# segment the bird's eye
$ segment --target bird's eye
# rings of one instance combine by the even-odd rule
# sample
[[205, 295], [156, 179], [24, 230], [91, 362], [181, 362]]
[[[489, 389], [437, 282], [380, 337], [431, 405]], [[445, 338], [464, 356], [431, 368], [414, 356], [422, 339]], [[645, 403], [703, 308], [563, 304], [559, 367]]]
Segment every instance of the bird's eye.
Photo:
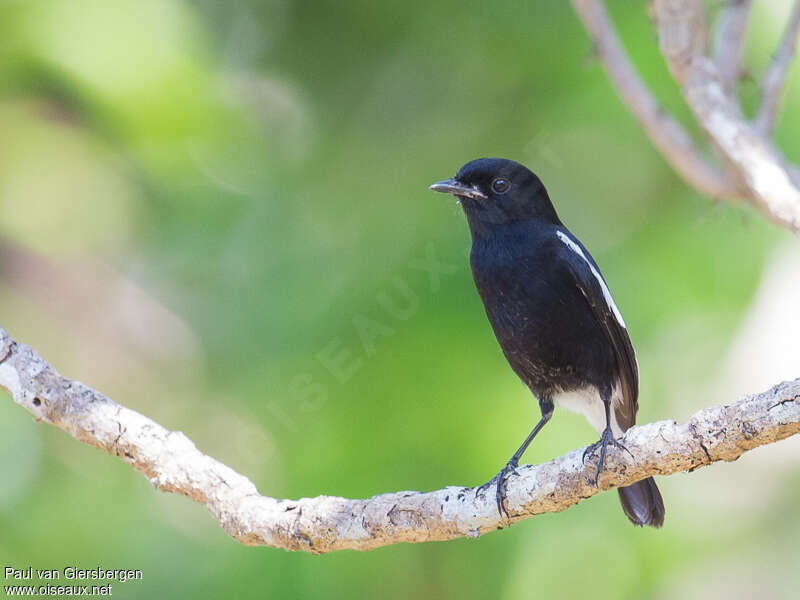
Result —
[[496, 193], [501, 194], [505, 193], [509, 189], [511, 185], [510, 181], [504, 178], [495, 178], [491, 184], [492, 191]]

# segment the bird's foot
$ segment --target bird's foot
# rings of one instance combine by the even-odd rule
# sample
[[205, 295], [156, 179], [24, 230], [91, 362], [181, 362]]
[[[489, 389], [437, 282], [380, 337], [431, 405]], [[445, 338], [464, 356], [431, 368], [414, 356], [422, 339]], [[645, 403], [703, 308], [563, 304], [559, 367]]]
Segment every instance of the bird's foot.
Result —
[[476, 495], [488, 489], [493, 485], [496, 485], [496, 501], [499, 514], [501, 518], [505, 515], [507, 517], [509, 516], [504, 506], [506, 481], [509, 475], [518, 475], [517, 469], [518, 465], [518, 461], [511, 459], [496, 476], [477, 488]]
[[594, 486], [598, 487], [600, 475], [605, 468], [605, 459], [607, 446], [610, 445], [626, 452], [632, 457], [632, 453], [620, 442], [614, 436], [610, 428], [606, 428], [601, 435], [601, 439], [586, 448], [581, 459], [585, 464], [587, 456], [593, 455], [598, 448], [600, 448], [600, 459], [594, 479]]

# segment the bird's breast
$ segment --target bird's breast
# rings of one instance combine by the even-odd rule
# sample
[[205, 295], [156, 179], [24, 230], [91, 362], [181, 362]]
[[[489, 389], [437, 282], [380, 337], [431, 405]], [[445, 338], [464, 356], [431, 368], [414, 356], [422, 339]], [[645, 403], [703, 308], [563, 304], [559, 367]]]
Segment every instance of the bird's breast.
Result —
[[508, 235], [473, 244], [470, 260], [473, 276], [488, 319], [504, 354], [513, 369], [526, 385], [539, 394], [574, 388], [590, 383], [600, 385], [609, 381], [614, 369], [614, 357], [600, 327], [589, 308], [584, 297], [558, 255], [558, 239], [534, 234]]

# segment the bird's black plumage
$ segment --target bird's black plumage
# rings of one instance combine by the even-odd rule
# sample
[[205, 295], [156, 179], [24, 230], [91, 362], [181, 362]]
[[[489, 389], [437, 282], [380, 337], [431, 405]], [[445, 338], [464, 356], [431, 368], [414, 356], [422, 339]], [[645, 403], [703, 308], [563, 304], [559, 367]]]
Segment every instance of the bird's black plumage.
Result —
[[[431, 189], [457, 196], [466, 215], [472, 238], [470, 261], [473, 277], [494, 333], [510, 366], [538, 399], [542, 418], [496, 479], [498, 508], [502, 511], [505, 476], [514, 470], [527, 446], [552, 415], [555, 403], [584, 414], [601, 434], [601, 439], [586, 451], [600, 450], [599, 478], [608, 444], [620, 446], [616, 439], [635, 423], [638, 401], [638, 366], [626, 327], [598, 267], [588, 251], [561, 223], [540, 179], [527, 168], [511, 160], [487, 158], [474, 160], [463, 166], [454, 178], [431, 185]], [[660, 527], [664, 518], [663, 501], [652, 477], [618, 490], [624, 511], [633, 524]]]

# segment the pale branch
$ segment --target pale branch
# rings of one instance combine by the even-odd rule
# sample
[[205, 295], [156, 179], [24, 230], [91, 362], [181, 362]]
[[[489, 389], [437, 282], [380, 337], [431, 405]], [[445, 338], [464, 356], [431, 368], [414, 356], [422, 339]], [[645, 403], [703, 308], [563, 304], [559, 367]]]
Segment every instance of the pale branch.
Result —
[[762, 79], [761, 86], [761, 101], [754, 122], [755, 129], [759, 134], [767, 136], [771, 135], [774, 125], [779, 101], [792, 58], [794, 54], [797, 37], [800, 26], [800, 0], [796, 0], [793, 7], [789, 21], [780, 44]]
[[701, 154], [691, 137], [679, 122], [661, 106], [640, 77], [620, 42], [603, 4], [595, 0], [572, 0], [572, 5], [591, 37], [596, 52], [625, 105], [642, 126], [645, 132], [665, 159], [687, 182], [702, 193], [719, 198], [742, 198], [743, 194], [734, 181]]
[[702, 0], [651, 0], [651, 13], [657, 28], [660, 48], [672, 76], [678, 84], [695, 118], [713, 147], [727, 167], [727, 171], [708, 171], [710, 164], [704, 159], [698, 161], [699, 155], [692, 144], [684, 146], [665, 130], [672, 128], [650, 116], [657, 103], [638, 78], [608, 18], [602, 0], [572, 0], [573, 6], [598, 48], [598, 53], [623, 100], [680, 175], [700, 192], [726, 199], [745, 198], [771, 220], [796, 232], [800, 232], [800, 171], [781, 156], [768, 137], [762, 134], [744, 118], [735, 95], [726, 92], [726, 85], [717, 63], [707, 56], [708, 32], [706, 12]]
[[[591, 482], [597, 461], [582, 462], [582, 448], [543, 464], [521, 466], [508, 482], [507, 508], [511, 518], [499, 519], [492, 488], [485, 492], [473, 487], [450, 487], [427, 493], [408, 491], [385, 494], [362, 500], [323, 496], [284, 501], [260, 495], [251, 480], [199, 451], [183, 433], [170, 431], [141, 414], [120, 405], [83, 384], [61, 376], [30, 347], [15, 341], [0, 327], [0, 383], [18, 403], [38, 419], [59, 427], [80, 441], [123, 459], [160, 490], [182, 494], [206, 506], [227, 533], [243, 544], [320, 553], [344, 549], [367, 550], [399, 542], [422, 542], [477, 536], [542, 513], [560, 511], [603, 490], [630, 484], [649, 476], [688, 471], [719, 461], [733, 461], [750, 449], [800, 433], [800, 379], [784, 383], [733, 404], [702, 409], [681, 425], [671, 420], [631, 428], [622, 440], [631, 454], [611, 448], [597, 489]], [[629, 526], [621, 517], [620, 527]]]
[[680, 85], [684, 96], [696, 119], [720, 154], [733, 169], [747, 188], [749, 200], [774, 222], [784, 225], [796, 232], [800, 231], [800, 189], [794, 184], [789, 167], [768, 139], [758, 133], [742, 115], [739, 105], [724, 91], [719, 72], [712, 60], [704, 54], [704, 41], [708, 33], [702, 0], [652, 0], [652, 10], [658, 32], [660, 49], [674, 78]]
[[729, 95], [734, 95], [736, 90], [741, 72], [741, 63], [744, 38], [752, 0], [727, 0], [717, 19], [714, 41], [714, 59], [719, 72], [723, 87]]

